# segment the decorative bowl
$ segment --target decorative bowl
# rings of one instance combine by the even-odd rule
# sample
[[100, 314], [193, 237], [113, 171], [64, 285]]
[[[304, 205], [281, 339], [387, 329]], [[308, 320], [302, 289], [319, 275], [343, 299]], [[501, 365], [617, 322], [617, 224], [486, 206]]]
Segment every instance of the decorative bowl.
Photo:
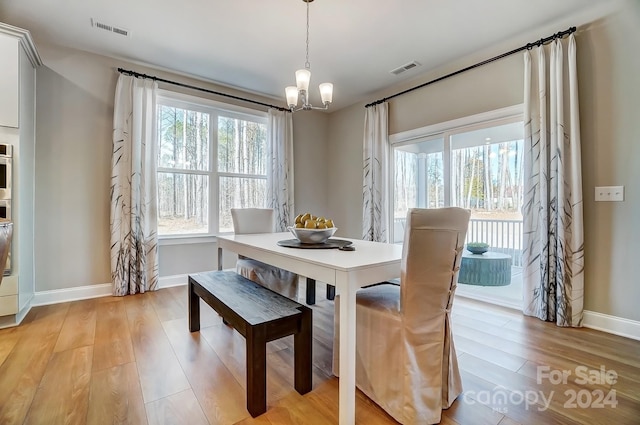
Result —
[[479, 254], [483, 254], [488, 251], [489, 247], [489, 244], [485, 243], [476, 242], [472, 243], [468, 243], [466, 247], [466, 249], [472, 253], [477, 255]]
[[296, 228], [292, 226], [289, 226], [288, 229], [301, 243], [311, 244], [322, 243], [326, 242], [336, 231], [338, 229], [335, 227], [324, 229], [316, 229]]

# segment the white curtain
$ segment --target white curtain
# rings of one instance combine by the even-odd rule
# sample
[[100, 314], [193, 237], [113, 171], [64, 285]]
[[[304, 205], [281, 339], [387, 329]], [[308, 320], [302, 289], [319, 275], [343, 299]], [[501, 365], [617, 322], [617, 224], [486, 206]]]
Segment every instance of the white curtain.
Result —
[[111, 204], [111, 271], [114, 295], [120, 296], [138, 293], [156, 289], [158, 278], [157, 238], [156, 169], [157, 154], [155, 134], [156, 97], [157, 83], [151, 80], [139, 79], [121, 74], [117, 82], [114, 106], [114, 123], [112, 151]]
[[548, 321], [554, 321], [560, 326], [581, 326], [583, 309], [584, 277], [583, 213], [580, 136], [578, 102], [575, 38], [572, 33], [568, 40], [568, 55], [564, 58], [562, 40], [555, 40], [550, 47], [549, 66], [546, 59], [546, 48], [542, 46], [536, 48], [533, 57], [529, 51], [525, 51], [525, 154], [524, 158], [525, 188], [523, 212], [524, 222], [523, 276], [524, 282], [524, 313]]
[[363, 226], [362, 231], [364, 240], [387, 242], [388, 238], [389, 193], [388, 186], [389, 151], [388, 132], [388, 103], [386, 102], [366, 108], [364, 131], [363, 152], [364, 165], [363, 170]]
[[291, 113], [270, 108], [268, 112], [267, 145], [269, 162], [267, 173], [267, 206], [275, 210], [275, 223], [276, 231], [286, 231], [287, 226], [293, 224], [294, 210], [294, 183], [293, 152], [293, 122]]

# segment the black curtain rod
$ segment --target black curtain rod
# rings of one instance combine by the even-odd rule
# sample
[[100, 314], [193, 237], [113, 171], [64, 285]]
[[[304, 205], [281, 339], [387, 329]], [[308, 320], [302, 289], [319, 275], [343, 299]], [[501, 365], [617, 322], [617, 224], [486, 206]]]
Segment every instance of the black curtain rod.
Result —
[[118, 68], [118, 72], [138, 78], [149, 79], [156, 81], [174, 85], [199, 91], [205, 92], [216, 95], [230, 98], [263, 106], [276, 109], [281, 111], [290, 112], [290, 110], [286, 108], [265, 103], [241, 97], [204, 88], [182, 83], [169, 80], [145, 74], [142, 74], [134, 71]]
[[530, 50], [536, 46], [540, 46], [556, 39], [561, 38], [576, 31], [576, 27], [570, 27], [569, 29], [559, 32], [547, 37], [531, 43], [527, 43], [526, 45], [475, 64], [451, 73], [400, 92], [365, 105], [366, 108], [379, 104], [391, 99], [405, 94], [432, 84], [484, 65], [498, 60], [519, 52], [525, 50]]

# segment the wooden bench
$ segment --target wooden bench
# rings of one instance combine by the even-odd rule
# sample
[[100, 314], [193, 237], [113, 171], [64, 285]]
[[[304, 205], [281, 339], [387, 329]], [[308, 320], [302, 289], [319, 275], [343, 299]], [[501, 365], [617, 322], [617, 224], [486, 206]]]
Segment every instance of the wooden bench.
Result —
[[231, 271], [213, 271], [189, 275], [188, 282], [189, 330], [193, 332], [200, 330], [200, 309], [199, 298], [201, 298], [221, 316], [226, 323], [238, 331], [246, 340], [246, 371], [247, 409], [253, 418], [267, 411], [266, 396], [266, 343], [290, 335], [294, 335], [294, 387], [301, 395], [310, 392], [312, 385], [312, 310], [307, 307], [255, 283]]

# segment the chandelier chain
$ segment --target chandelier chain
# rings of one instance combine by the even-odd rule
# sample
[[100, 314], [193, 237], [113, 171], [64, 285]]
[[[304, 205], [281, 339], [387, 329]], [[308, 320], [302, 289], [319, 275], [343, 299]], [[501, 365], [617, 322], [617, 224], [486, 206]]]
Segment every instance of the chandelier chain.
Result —
[[[332, 102], [333, 90], [333, 84], [329, 83], [323, 83], [319, 85], [320, 95], [322, 102], [322, 106], [313, 106], [310, 102], [308, 90], [311, 77], [311, 72], [309, 58], [310, 28], [310, 3], [315, 0], [302, 0], [306, 5], [306, 45], [305, 68], [296, 70], [296, 86], [286, 86], [285, 93], [290, 112], [296, 112], [302, 110], [327, 110]], [[299, 108], [297, 106], [301, 98], [302, 104]]]
[[305, 0], [307, 8], [306, 13], [306, 56], [305, 67], [306, 69], [310, 69], [309, 55], [309, 3], [310, 1]]

